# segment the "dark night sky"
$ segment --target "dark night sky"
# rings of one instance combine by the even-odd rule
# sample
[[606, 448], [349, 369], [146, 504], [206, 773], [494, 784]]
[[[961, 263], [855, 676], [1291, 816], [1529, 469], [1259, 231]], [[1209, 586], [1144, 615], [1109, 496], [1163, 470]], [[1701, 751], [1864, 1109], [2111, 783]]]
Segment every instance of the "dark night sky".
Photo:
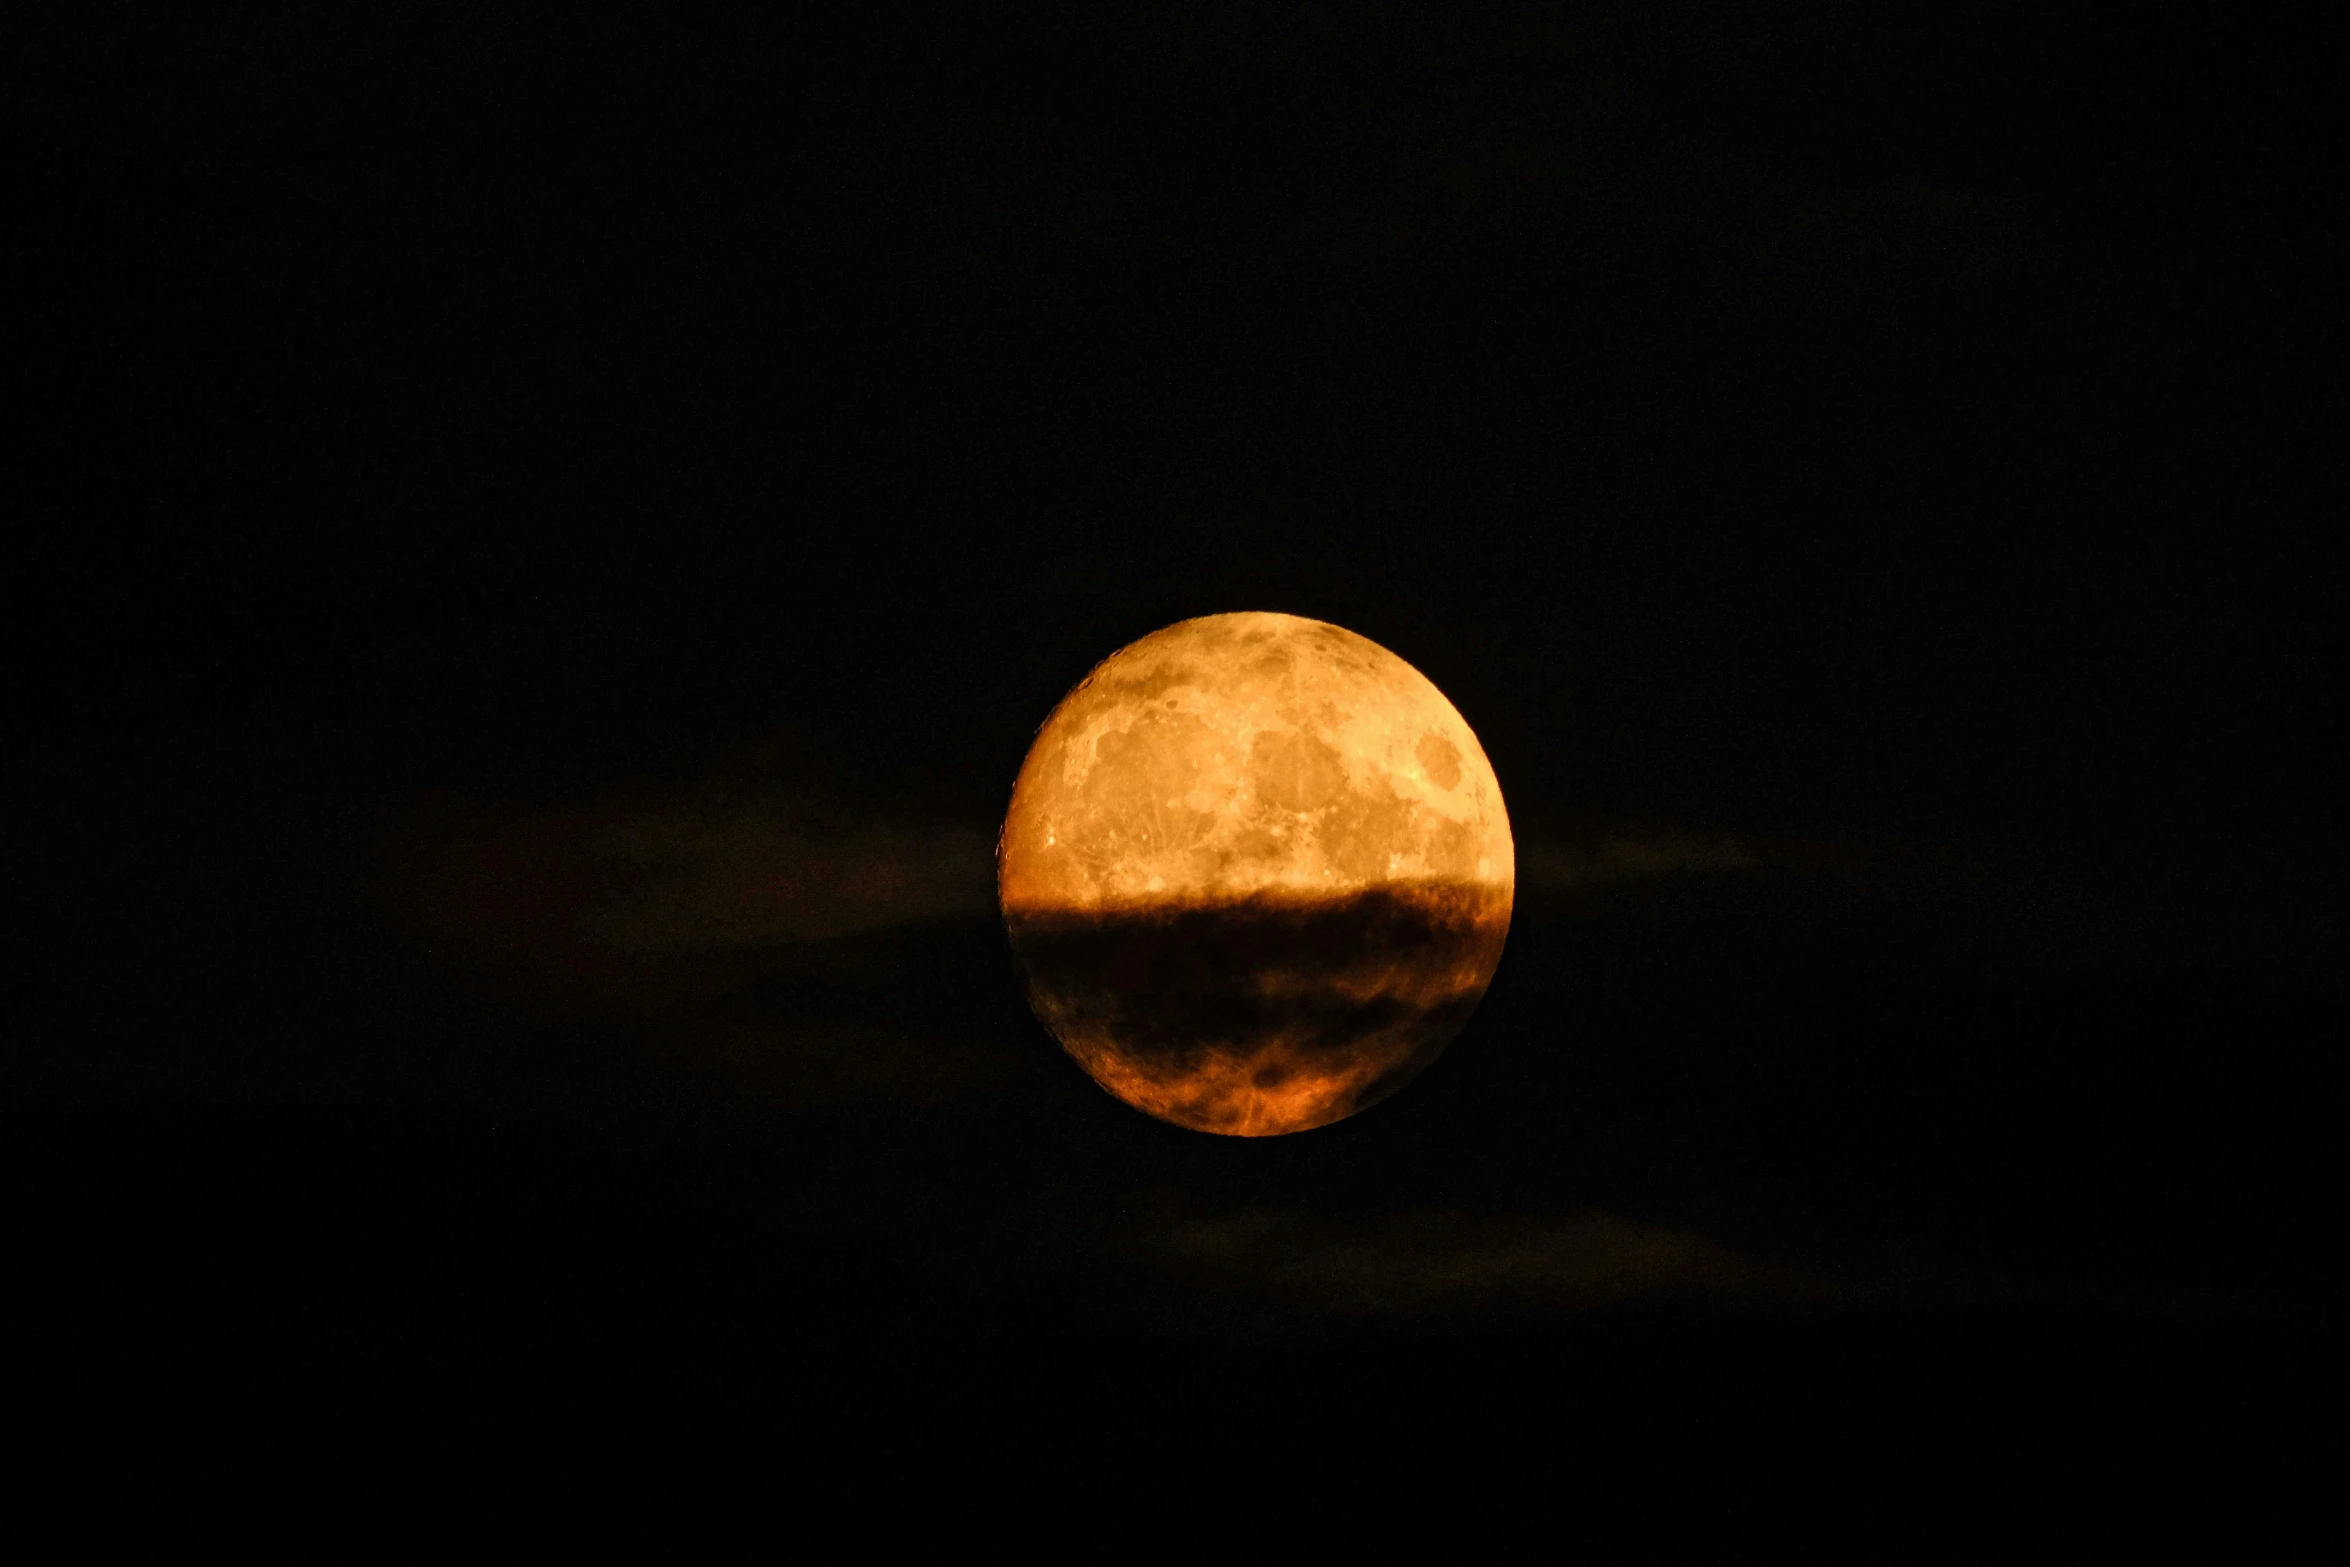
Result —
[[[2342, 27], [2219, 5], [1194, 4], [781, 7], [747, 20], [522, 4], [260, 7], [234, 23], [107, 12], [6, 44], [7, 353], [32, 386], [12, 482], [34, 965], [6, 1072], [12, 1178], [48, 1257], [54, 1370], [181, 1430], [237, 1383], [287, 1427], [632, 1431], [653, 1418], [753, 1449], [815, 1419], [847, 1467], [961, 1451], [1183, 1454], [1234, 1434], [1359, 1475], [1384, 1434], [1467, 1421], [1533, 1473], [1600, 1453], [1627, 1496], [1801, 1452], [1841, 1465], [1947, 1443], [2032, 1484], [2084, 1450], [2125, 1493], [2150, 1459], [2207, 1467], [2190, 1433], [2314, 1410], [2343, 1302], [2336, 1228], [2339, 719], [2323, 533], [2339, 509], [2340, 177], [2322, 128]], [[1520, 832], [1521, 919], [1489, 1005], [1428, 1080], [1346, 1127], [1260, 1146], [1176, 1134], [1093, 1093], [1026, 1017], [987, 906], [987, 846], [1034, 725], [1090, 663], [1169, 620], [1243, 607], [1334, 619], [1417, 663], [1483, 737]]]

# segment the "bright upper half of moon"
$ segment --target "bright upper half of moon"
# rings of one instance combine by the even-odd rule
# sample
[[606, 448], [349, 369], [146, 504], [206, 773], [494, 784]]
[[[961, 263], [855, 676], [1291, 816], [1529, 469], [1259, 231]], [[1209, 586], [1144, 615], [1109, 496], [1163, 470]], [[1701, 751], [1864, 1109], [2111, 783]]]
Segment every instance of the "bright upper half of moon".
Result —
[[1245, 612], [1181, 622], [1131, 644], [1096, 669], [1049, 717], [1019, 776], [1001, 847], [1000, 890], [1006, 908], [1107, 908], [1166, 899], [1220, 900], [1261, 894], [1332, 895], [1399, 882], [1443, 881], [1507, 888], [1514, 882], [1513, 844], [1497, 783], [1476, 737], [1442, 693], [1412, 666], [1373, 642], [1331, 624], [1280, 614]]

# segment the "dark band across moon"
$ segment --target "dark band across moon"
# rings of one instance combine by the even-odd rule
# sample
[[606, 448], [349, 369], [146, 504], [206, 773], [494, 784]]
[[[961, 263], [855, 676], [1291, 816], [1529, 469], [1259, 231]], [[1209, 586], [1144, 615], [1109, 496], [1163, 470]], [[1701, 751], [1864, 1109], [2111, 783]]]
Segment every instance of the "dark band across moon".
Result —
[[1105, 910], [1007, 911], [1007, 929], [1038, 1016], [1096, 1081], [1139, 1109], [1198, 1131], [1244, 1136], [1303, 1130], [1343, 1119], [1394, 1094], [1434, 1061], [1475, 1010], [1494, 970], [1509, 927], [1509, 896], [1474, 882], [1382, 886], [1328, 898], [1266, 893], [1222, 901], [1138, 903]]

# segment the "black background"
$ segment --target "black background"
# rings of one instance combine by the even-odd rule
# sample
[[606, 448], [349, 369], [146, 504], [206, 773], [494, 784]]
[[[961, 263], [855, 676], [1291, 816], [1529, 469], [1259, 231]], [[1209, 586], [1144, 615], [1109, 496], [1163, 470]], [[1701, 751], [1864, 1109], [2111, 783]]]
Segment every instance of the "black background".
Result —
[[[528, 5], [259, 7], [233, 22], [111, 12], [9, 42], [9, 354], [23, 376], [14, 555], [30, 937], [6, 1115], [35, 1319], [26, 1366], [103, 1448], [290, 1452], [790, 1450], [850, 1476], [1005, 1473], [1152, 1492], [1155, 1476], [1376, 1507], [1383, 1476], [1513, 1479], [1576, 1509], [1686, 1495], [1701, 1517], [1772, 1505], [1947, 1520], [1960, 1492], [2212, 1509], [2313, 1482], [2339, 1312], [2332, 604], [2340, 183], [2321, 129], [2340, 28], [2227, 5], [1895, 7], [1773, 4], [868, 6], [744, 18]], [[1247, 607], [1334, 619], [1417, 663], [1478, 729], [1527, 848], [1588, 871], [1662, 836], [1765, 847], [1647, 878], [1530, 874], [1495, 993], [1437, 1072], [1359, 1123], [1278, 1143], [1220, 1143], [1152, 1125], [1086, 1088], [1034, 1027], [984, 916], [929, 917], [754, 960], [730, 1002], [787, 1032], [828, 1022], [991, 1041], [1022, 1086], [957, 1108], [785, 1103], [648, 1060], [589, 1023], [450, 1023], [316, 846], [368, 812], [452, 794], [554, 802], [717, 770], [863, 820], [992, 828], [1035, 723], [1095, 659], [1180, 616]], [[1922, 1257], [1929, 1287], [1765, 1304], [1493, 1294], [1368, 1315], [1139, 1267], [1118, 1238], [1162, 1211], [1357, 1227], [1413, 1274], [1397, 1213], [1621, 1213], [1850, 1279]]]

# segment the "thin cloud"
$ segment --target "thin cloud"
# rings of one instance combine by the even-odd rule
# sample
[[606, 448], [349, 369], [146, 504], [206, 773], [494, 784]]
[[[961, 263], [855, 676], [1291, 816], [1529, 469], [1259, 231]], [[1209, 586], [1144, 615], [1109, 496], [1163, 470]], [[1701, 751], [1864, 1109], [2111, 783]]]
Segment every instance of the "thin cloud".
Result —
[[1894, 1280], [1854, 1281], [1803, 1265], [1744, 1253], [1691, 1229], [1645, 1223], [1596, 1209], [1556, 1214], [1479, 1212], [1460, 1208], [1426, 1207], [1337, 1217], [1269, 1206], [1213, 1216], [1182, 1215], [1151, 1226], [1137, 1239], [1140, 1253], [1155, 1272], [1207, 1295], [1304, 1314], [1340, 1317], [1420, 1317], [1508, 1310], [1570, 1310], [1679, 1299], [1704, 1302], [1813, 1304], [1899, 1297], [1908, 1287]]
[[1871, 1264], [1810, 1262], [1733, 1246], [1690, 1226], [1641, 1220], [1595, 1208], [1548, 1212], [1428, 1205], [1352, 1213], [1318, 1212], [1302, 1205], [1263, 1205], [1209, 1213], [1143, 1200], [1144, 1218], [1127, 1231], [1127, 1246], [1149, 1271], [1197, 1298], [1230, 1308], [1332, 1320], [1460, 1319], [1679, 1304], [1728, 1310], [1752, 1308], [2062, 1312], [2175, 1320], [2316, 1321], [2338, 1316], [2333, 1306], [2274, 1291], [2215, 1288], [2156, 1278], [2100, 1278], [2078, 1273], [2018, 1273], [1978, 1260], [1916, 1254]]
[[985, 830], [961, 825], [894, 821], [792, 793], [682, 784], [668, 789], [639, 787], [526, 806], [447, 796], [388, 811], [364, 833], [360, 858], [368, 903], [433, 946], [603, 988], [628, 986], [676, 958], [834, 939], [896, 925], [988, 915], [993, 905], [991, 841]]
[[616, 1042], [676, 1089], [773, 1107], [816, 1108], [879, 1102], [917, 1110], [995, 1099], [1029, 1073], [984, 1002], [1011, 986], [1008, 959], [978, 976], [968, 936], [937, 940], [925, 934], [994, 917], [992, 836], [969, 825], [897, 819], [790, 788], [692, 778], [646, 781], [533, 802], [444, 795], [382, 811], [345, 844], [346, 883], [385, 990], [480, 1037]]
[[1684, 877], [1743, 873], [1760, 868], [1765, 860], [1751, 845], [1728, 835], [1666, 832], [1641, 835], [1618, 834], [1583, 843], [1539, 837], [1522, 838], [1518, 846], [1518, 875], [1521, 885], [1539, 888], [1577, 888]]
[[1868, 908], [1960, 917], [2036, 941], [2084, 951], [2128, 937], [2145, 925], [2147, 914], [2078, 875], [1947, 844], [1883, 834], [1807, 838], [1758, 836], [1665, 827], [1562, 838], [1526, 833], [1519, 840], [1518, 883], [1521, 893], [1556, 893], [1608, 917], [1647, 920], [1685, 914], [1713, 916], [1731, 908], [1757, 919], [1830, 913]]

